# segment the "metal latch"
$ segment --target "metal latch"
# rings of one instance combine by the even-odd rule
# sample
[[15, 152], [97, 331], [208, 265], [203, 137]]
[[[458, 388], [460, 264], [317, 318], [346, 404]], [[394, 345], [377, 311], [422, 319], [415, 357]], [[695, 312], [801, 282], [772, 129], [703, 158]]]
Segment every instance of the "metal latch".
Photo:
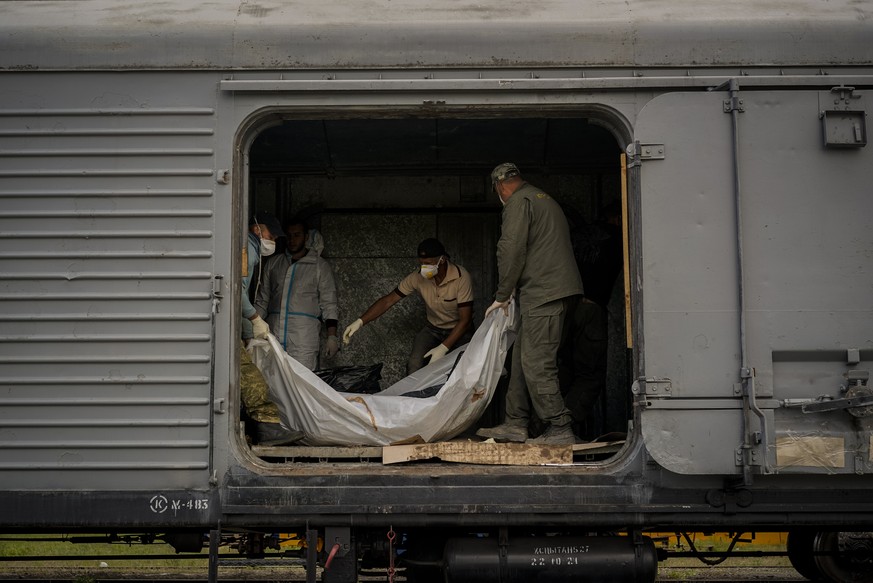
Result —
[[222, 285], [223, 275], [218, 274], [213, 277], [213, 284], [212, 291], [213, 301], [212, 310], [214, 314], [218, 313], [220, 310], [220, 303], [223, 298]]
[[865, 147], [867, 143], [867, 130], [866, 123], [867, 113], [861, 103], [861, 94], [855, 94], [855, 88], [850, 86], [839, 86], [831, 88], [828, 98], [833, 101], [833, 105], [823, 104], [819, 116], [822, 121], [824, 146], [834, 148], [852, 148]]
[[216, 398], [213, 403], [213, 409], [214, 413], [221, 414], [226, 413], [225, 404], [225, 398]]
[[787, 399], [782, 402], [784, 407], [800, 406], [803, 413], [819, 413], [840, 410], [844, 410], [856, 417], [865, 417], [873, 415], [873, 388], [868, 387], [869, 371], [865, 370], [849, 370], [846, 375], [848, 385], [840, 389], [846, 396], [842, 398], [833, 398], [829, 395], [823, 395], [815, 399]]
[[[856, 416], [866, 416], [873, 405], [873, 394], [869, 394], [837, 399], [826, 399], [805, 403], [801, 405], [803, 413], [816, 413], [832, 411], [844, 409], [848, 409], [850, 413]], [[862, 408], [863, 415], [859, 415], [855, 408]]]

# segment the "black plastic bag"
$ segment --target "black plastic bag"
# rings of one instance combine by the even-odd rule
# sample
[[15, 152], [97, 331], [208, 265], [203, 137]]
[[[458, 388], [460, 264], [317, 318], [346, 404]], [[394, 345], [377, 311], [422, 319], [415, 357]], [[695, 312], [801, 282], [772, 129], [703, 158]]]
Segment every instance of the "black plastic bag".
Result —
[[342, 366], [314, 371], [316, 375], [333, 388], [340, 392], [367, 394], [374, 394], [381, 390], [380, 384], [383, 362], [371, 365], [357, 366]]
[[[414, 391], [408, 392], [401, 395], [405, 397], [422, 398], [428, 398], [437, 394], [445, 384], [445, 381], [442, 383]], [[465, 351], [461, 351], [457, 356], [452, 367], [445, 376], [446, 382], [457, 366], [461, 358]]]
[[422, 389], [405, 393], [400, 396], [408, 397], [419, 398], [427, 398], [431, 397], [435, 395], [441, 390], [445, 383], [440, 383], [442, 384], [435, 385]]

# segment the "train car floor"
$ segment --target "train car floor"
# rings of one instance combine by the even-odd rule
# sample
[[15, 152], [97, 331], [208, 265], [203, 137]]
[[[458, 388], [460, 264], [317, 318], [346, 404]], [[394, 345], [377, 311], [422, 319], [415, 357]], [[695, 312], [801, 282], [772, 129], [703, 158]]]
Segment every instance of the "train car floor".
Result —
[[459, 463], [493, 465], [546, 465], [559, 464], [564, 465], [605, 459], [617, 453], [624, 445], [624, 440], [563, 445], [534, 445], [515, 443], [496, 443], [492, 441], [452, 440], [443, 442], [408, 444], [385, 446], [311, 446], [299, 445], [272, 447], [252, 445], [252, 452], [263, 459], [278, 463], [332, 461], [362, 461], [386, 464], [406, 463], [430, 460]]

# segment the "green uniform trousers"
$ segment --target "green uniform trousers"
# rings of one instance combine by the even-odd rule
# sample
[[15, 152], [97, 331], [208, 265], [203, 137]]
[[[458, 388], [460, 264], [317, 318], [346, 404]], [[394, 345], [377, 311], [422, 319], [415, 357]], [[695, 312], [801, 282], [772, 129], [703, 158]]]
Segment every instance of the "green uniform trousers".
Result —
[[565, 406], [558, 379], [557, 353], [562, 339], [564, 323], [567, 312], [576, 304], [577, 296], [570, 296], [527, 309], [522, 306], [518, 335], [513, 348], [510, 380], [508, 385], [506, 399], [506, 422], [528, 422], [532, 406], [534, 413], [542, 420], [556, 426], [568, 425], [573, 421], [570, 412]]

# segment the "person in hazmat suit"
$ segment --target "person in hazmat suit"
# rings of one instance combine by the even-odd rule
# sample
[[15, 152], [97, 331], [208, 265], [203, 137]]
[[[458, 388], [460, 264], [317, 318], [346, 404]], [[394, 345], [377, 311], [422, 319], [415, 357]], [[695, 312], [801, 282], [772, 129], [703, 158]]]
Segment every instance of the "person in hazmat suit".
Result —
[[268, 257], [273, 256], [275, 252], [276, 240], [282, 236], [281, 224], [275, 216], [266, 212], [259, 212], [250, 219], [245, 251], [243, 255], [243, 273], [241, 291], [241, 315], [240, 380], [241, 404], [248, 419], [246, 423], [248, 435], [254, 443], [266, 446], [284, 445], [296, 442], [304, 436], [302, 432], [282, 427], [278, 409], [269, 398], [269, 387], [245, 347], [255, 338], [266, 338], [270, 331], [268, 324], [257, 312], [252, 302], [262, 284], [264, 269]]
[[244, 342], [248, 342], [253, 338], [265, 338], [269, 332], [269, 328], [265, 321], [259, 316], [253, 305], [251, 298], [256, 295], [249, 290], [259, 286], [262, 269], [266, 258], [274, 254], [275, 250], [276, 240], [282, 236], [281, 225], [276, 217], [266, 212], [261, 212], [251, 217], [249, 224], [249, 230], [243, 259], [244, 263], [244, 270], [242, 278], [241, 296], [242, 328], [241, 335]]
[[259, 315], [265, 319], [276, 338], [290, 356], [311, 370], [315, 370], [318, 364], [322, 323], [326, 326], [327, 334], [323, 355], [328, 358], [334, 357], [339, 350], [337, 334], [338, 314], [336, 286], [332, 267], [321, 255], [323, 248], [323, 239], [318, 231], [308, 229], [301, 220], [293, 220], [286, 226], [287, 248], [284, 253], [275, 254], [265, 265], [262, 283], [255, 300], [255, 307]]

